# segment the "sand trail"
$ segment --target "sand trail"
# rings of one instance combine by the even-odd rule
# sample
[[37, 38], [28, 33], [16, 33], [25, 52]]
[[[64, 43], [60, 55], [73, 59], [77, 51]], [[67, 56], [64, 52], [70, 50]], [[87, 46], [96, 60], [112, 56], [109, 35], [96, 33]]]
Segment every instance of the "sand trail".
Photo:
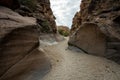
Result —
[[77, 48], [68, 49], [68, 47], [67, 43], [68, 39], [65, 40], [55, 45], [45, 47], [45, 49], [44, 49], [47, 54], [51, 60], [52, 64], [52, 70], [42, 79], [45, 80], [120, 80], [120, 65], [117, 64], [111, 61], [104, 58], [96, 57], [97, 56], [88, 55], [79, 50], [75, 49]]

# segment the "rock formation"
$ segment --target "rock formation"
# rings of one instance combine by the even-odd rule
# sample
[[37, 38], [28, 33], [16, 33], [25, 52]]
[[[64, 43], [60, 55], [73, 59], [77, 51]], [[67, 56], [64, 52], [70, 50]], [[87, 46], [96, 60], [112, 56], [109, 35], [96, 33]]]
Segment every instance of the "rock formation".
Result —
[[[0, 3], [0, 80], [40, 80], [51, 68], [51, 64], [48, 58], [49, 57], [46, 57], [45, 53], [39, 50], [38, 49], [40, 42], [39, 44], [40, 33], [49, 33], [56, 34], [57, 32], [57, 30], [55, 22], [55, 18], [50, 7], [50, 3], [49, 0], [37, 0], [37, 4], [35, 4], [35, 10], [33, 10], [33, 6], [29, 6], [25, 4], [19, 3], [21, 5], [20, 7], [16, 7], [14, 1], [17, 2], [17, 0], [1, 0]], [[22, 1], [26, 1], [24, 0], [19, 0]], [[19, 14], [17, 13], [18, 11], [19, 13]]]
[[70, 33], [71, 35], [80, 27], [81, 23], [81, 18], [79, 12], [77, 12], [74, 17], [73, 20], [72, 25], [72, 29], [71, 27]]
[[20, 2], [21, 7], [19, 9], [15, 10], [20, 14], [24, 16], [28, 16], [33, 17], [37, 19], [37, 24], [38, 22], [40, 29], [41, 27], [41, 32], [48, 33], [57, 33], [56, 23], [55, 22], [55, 16], [54, 16], [52, 11], [50, 7], [50, 1], [48, 0], [34, 0], [28, 1], [26, 0], [26, 3], [25, 0], [19, 0]]
[[73, 26], [72, 24], [71, 34], [69, 42], [70, 45], [73, 45], [81, 49], [87, 53], [90, 54], [98, 55], [99, 56], [103, 56], [113, 60], [119, 63], [120, 63], [120, 29], [120, 0], [82, 0], [81, 6], [80, 7], [80, 11], [76, 13], [76, 14], [73, 20]]
[[39, 76], [39, 80], [50, 68], [50, 63], [45, 54], [37, 49], [39, 46], [39, 36], [38, 27], [36, 21], [36, 19], [31, 17], [23, 17], [17, 13], [13, 11], [10, 9], [0, 6], [0, 70], [0, 80], [21, 80], [25, 79], [34, 80], [32, 79], [37, 80], [35, 76], [37, 75]]

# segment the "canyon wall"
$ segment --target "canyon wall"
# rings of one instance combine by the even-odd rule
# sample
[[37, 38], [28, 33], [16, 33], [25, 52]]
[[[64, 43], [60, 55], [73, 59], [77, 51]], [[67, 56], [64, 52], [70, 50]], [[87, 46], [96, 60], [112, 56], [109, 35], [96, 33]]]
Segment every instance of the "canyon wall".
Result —
[[40, 28], [41, 32], [52, 33], [57, 33], [57, 29], [55, 21], [55, 16], [54, 16], [52, 11], [50, 7], [50, 1], [48, 0], [19, 0], [20, 6], [21, 4], [20, 8], [19, 8], [16, 10], [15, 11], [24, 16], [27, 16], [36, 18], [38, 24]]
[[[50, 7], [50, 3], [49, 0], [19, 0], [19, 2], [16, 0], [0, 0], [0, 80], [38, 80], [42, 78], [51, 68], [51, 64], [48, 58], [43, 51], [39, 50], [38, 48], [40, 45], [40, 39], [41, 33], [44, 33], [49, 34], [49, 33], [53, 34], [57, 34], [57, 30], [55, 21], [55, 18]], [[29, 1], [34, 1], [32, 2], [27, 2]], [[16, 7], [16, 3], [18, 3], [17, 5]]]
[[81, 49], [85, 52], [89, 54], [91, 54], [99, 56], [103, 56], [113, 60], [119, 63], [120, 63], [120, 29], [120, 0], [82, 0], [80, 7], [80, 11], [76, 13], [75, 17], [73, 19], [73, 23], [72, 28], [70, 34], [69, 46], [70, 45], [72, 45], [77, 47]]

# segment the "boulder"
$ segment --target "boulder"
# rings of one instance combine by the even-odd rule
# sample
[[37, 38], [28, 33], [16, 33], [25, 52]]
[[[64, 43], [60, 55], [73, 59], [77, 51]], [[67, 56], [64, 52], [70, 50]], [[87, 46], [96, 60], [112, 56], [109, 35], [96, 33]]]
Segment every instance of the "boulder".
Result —
[[106, 40], [105, 42], [106, 38], [106, 37], [100, 30], [97, 26], [97, 25], [90, 23], [87, 23], [83, 24], [80, 28], [75, 34], [75, 36], [71, 36], [69, 41], [71, 45], [76, 45], [74, 46], [78, 47], [87, 53], [100, 56], [104, 56], [105, 51], [106, 47]]
[[50, 69], [50, 64], [49, 60], [46, 56], [42, 51], [38, 50], [39, 44], [39, 36], [38, 27], [36, 23], [36, 19], [34, 18], [27, 17], [23, 17], [17, 13], [13, 11], [10, 9], [3, 7], [0, 6], [0, 70], [0, 80], [34, 80], [38, 80], [42, 78]]
[[[93, 54], [99, 56], [103, 56], [107, 58], [111, 59], [119, 63], [120, 63], [120, 59], [117, 58], [120, 56], [120, 48], [118, 47], [120, 43], [120, 4], [119, 6], [120, 2], [119, 0], [111, 1], [113, 0], [82, 0], [81, 6], [80, 7], [80, 11], [76, 13], [75, 17], [73, 19], [72, 29], [71, 30], [69, 44], [76, 46], [79, 48], [80, 48], [89, 54]], [[118, 45], [115, 44], [109, 45], [109, 43], [117, 43]], [[112, 50], [112, 55], [110, 51], [110, 50]]]

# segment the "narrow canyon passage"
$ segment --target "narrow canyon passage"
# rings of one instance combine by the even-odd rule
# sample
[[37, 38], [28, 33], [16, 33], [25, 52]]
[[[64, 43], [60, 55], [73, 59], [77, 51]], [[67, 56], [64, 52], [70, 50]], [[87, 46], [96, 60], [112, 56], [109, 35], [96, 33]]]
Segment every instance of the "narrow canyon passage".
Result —
[[77, 48], [72, 48], [68, 49], [68, 47], [67, 43], [68, 39], [65, 40], [55, 45], [45, 47], [44, 50], [46, 54], [47, 55], [48, 55], [51, 60], [52, 64], [52, 70], [50, 70], [50, 72], [42, 79], [45, 80], [120, 80], [120, 65], [117, 64], [113, 62], [103, 58], [93, 56], [89, 55], [86, 54], [81, 51], [76, 49]]
[[[67, 0], [10, 0], [0, 0], [0, 80], [120, 80], [120, 0], [73, 0], [75, 1]], [[64, 36], [70, 36], [68, 38]], [[104, 56], [105, 58], [99, 56]], [[84, 52], [89, 53], [85, 54]]]

